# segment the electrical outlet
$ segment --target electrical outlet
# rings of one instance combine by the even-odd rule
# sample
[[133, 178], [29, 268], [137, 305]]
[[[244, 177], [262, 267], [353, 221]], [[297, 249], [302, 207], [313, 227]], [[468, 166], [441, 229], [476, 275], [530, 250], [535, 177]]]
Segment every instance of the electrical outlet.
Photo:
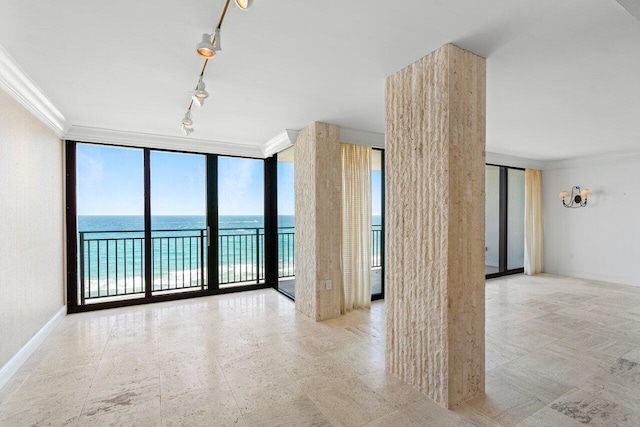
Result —
[[332, 289], [332, 281], [330, 280], [326, 280], [325, 283], [325, 288], [327, 291]]

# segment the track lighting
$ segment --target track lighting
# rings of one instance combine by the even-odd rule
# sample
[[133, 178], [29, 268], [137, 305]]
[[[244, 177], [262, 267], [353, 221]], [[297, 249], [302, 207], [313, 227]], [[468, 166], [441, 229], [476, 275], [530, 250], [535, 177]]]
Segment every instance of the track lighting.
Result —
[[211, 42], [212, 35], [205, 33], [202, 36], [202, 41], [197, 44], [197, 54], [204, 58], [209, 59], [214, 57], [216, 53], [215, 47]]
[[[182, 132], [184, 136], [188, 136], [195, 130], [191, 127], [193, 124], [191, 113], [191, 109], [194, 104], [201, 108], [210, 94], [206, 91], [203, 79], [209, 60], [215, 57], [217, 52], [221, 52], [221, 28], [232, 0], [225, 0], [221, 15], [213, 34], [206, 33], [202, 34], [201, 42], [196, 45], [198, 55], [205, 59], [200, 74], [198, 82], [190, 101], [187, 112], [182, 122]], [[254, 0], [234, 0], [237, 7], [242, 10], [248, 10], [252, 5]]]
[[194, 95], [193, 97], [192, 95], [192, 100], [193, 104], [197, 106], [198, 108], [202, 108], [204, 106], [205, 98], [199, 98]]
[[213, 51], [215, 52], [219, 52], [223, 49], [221, 49], [220, 29], [218, 26], [215, 30], [214, 34], [213, 47]]
[[209, 94], [205, 89], [205, 84], [202, 79], [202, 77], [200, 77], [200, 79], [194, 92], [194, 96], [200, 99], [206, 99], [209, 95]]
[[188, 110], [185, 114], [185, 115], [182, 121], [182, 125], [185, 126], [192, 126], [193, 124], [193, 123], [190, 110]]
[[251, 0], [234, 0], [237, 7], [242, 10], [246, 10], [252, 6], [253, 1]]
[[190, 128], [183, 124], [181, 128], [182, 129], [182, 133], [184, 136], [188, 136], [195, 131], [194, 130], [193, 128]]

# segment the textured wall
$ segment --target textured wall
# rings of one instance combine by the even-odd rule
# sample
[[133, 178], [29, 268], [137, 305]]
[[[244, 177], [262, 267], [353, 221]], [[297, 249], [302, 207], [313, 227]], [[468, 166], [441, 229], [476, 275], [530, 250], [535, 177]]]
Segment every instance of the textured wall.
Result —
[[61, 141], [31, 115], [0, 90], [0, 240], [0, 362], [0, 366], [7, 362], [64, 304], [63, 263], [64, 259], [63, 218], [63, 162]]
[[388, 78], [386, 84], [386, 268], [385, 273], [387, 324], [386, 369], [418, 388], [442, 406], [451, 407], [484, 392], [484, 279], [485, 115], [485, 59], [448, 44]]
[[[297, 310], [316, 320], [323, 320], [340, 316], [341, 277], [340, 260], [340, 222], [341, 184], [339, 126], [322, 123], [313, 123], [299, 132], [295, 145], [295, 195], [296, 259], [295, 302]], [[326, 290], [324, 284], [327, 279], [332, 281], [332, 290]]]

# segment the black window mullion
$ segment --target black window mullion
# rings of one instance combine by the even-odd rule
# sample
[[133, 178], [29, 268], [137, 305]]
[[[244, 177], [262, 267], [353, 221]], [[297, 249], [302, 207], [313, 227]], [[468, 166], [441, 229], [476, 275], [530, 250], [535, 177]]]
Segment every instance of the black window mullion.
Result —
[[[78, 305], [78, 268], [77, 219], [76, 166], [76, 141], [65, 141], [66, 195], [66, 212], [67, 266], [67, 303], [69, 311], [73, 311]], [[84, 300], [84, 294], [80, 297]], [[84, 254], [79, 255], [84, 257]]]
[[508, 216], [507, 218], [508, 196], [508, 168], [501, 165], [499, 180], [500, 178], [499, 198], [500, 202], [499, 217], [499, 272], [503, 273], [507, 271], [507, 225]]
[[144, 257], [145, 279], [145, 298], [151, 298], [152, 294], [152, 252], [151, 229], [151, 185], [150, 162], [150, 149], [146, 148], [144, 150], [144, 240], [145, 244]]
[[207, 242], [208, 246], [207, 255], [207, 267], [208, 289], [210, 293], [219, 290], [219, 274], [218, 276], [219, 264], [218, 254], [219, 252], [218, 243], [219, 239], [218, 196], [218, 155], [209, 154], [206, 158], [207, 194], [207, 223], [208, 227], [207, 236]]
[[264, 190], [265, 196], [264, 215], [265, 221], [264, 238], [265, 274], [264, 276], [266, 284], [277, 289], [278, 285], [278, 217], [277, 194], [277, 154], [265, 160], [264, 169]]

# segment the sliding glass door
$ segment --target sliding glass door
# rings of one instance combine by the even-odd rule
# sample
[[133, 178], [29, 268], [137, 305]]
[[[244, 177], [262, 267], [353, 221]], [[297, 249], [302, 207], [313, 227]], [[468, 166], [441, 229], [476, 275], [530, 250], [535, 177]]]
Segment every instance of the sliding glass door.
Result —
[[206, 156], [160, 151], [152, 151], [150, 155], [151, 227], [151, 269], [152, 290], [155, 295], [207, 289], [207, 254], [206, 181]]
[[77, 196], [76, 200], [78, 237], [77, 242], [78, 275], [77, 298], [81, 305], [101, 302], [140, 298], [145, 296], [145, 272], [144, 173], [144, 161], [143, 150], [86, 144], [78, 144], [76, 165], [77, 187]]
[[524, 223], [525, 219], [524, 198], [524, 170], [510, 167], [493, 165], [486, 165], [486, 178], [485, 182], [486, 200], [485, 207], [486, 211], [485, 242], [485, 273], [487, 278], [522, 272], [524, 264]]
[[384, 151], [377, 149], [372, 149], [372, 156], [371, 187], [372, 214], [371, 247], [371, 287], [372, 299], [379, 299], [384, 298], [384, 202]]
[[277, 154], [277, 192], [278, 226], [277, 238], [278, 248], [278, 289], [286, 294], [291, 298], [295, 298], [295, 214], [294, 151], [294, 147], [291, 147]]
[[226, 288], [265, 283], [265, 239], [264, 160], [218, 156], [218, 256], [219, 288]]

